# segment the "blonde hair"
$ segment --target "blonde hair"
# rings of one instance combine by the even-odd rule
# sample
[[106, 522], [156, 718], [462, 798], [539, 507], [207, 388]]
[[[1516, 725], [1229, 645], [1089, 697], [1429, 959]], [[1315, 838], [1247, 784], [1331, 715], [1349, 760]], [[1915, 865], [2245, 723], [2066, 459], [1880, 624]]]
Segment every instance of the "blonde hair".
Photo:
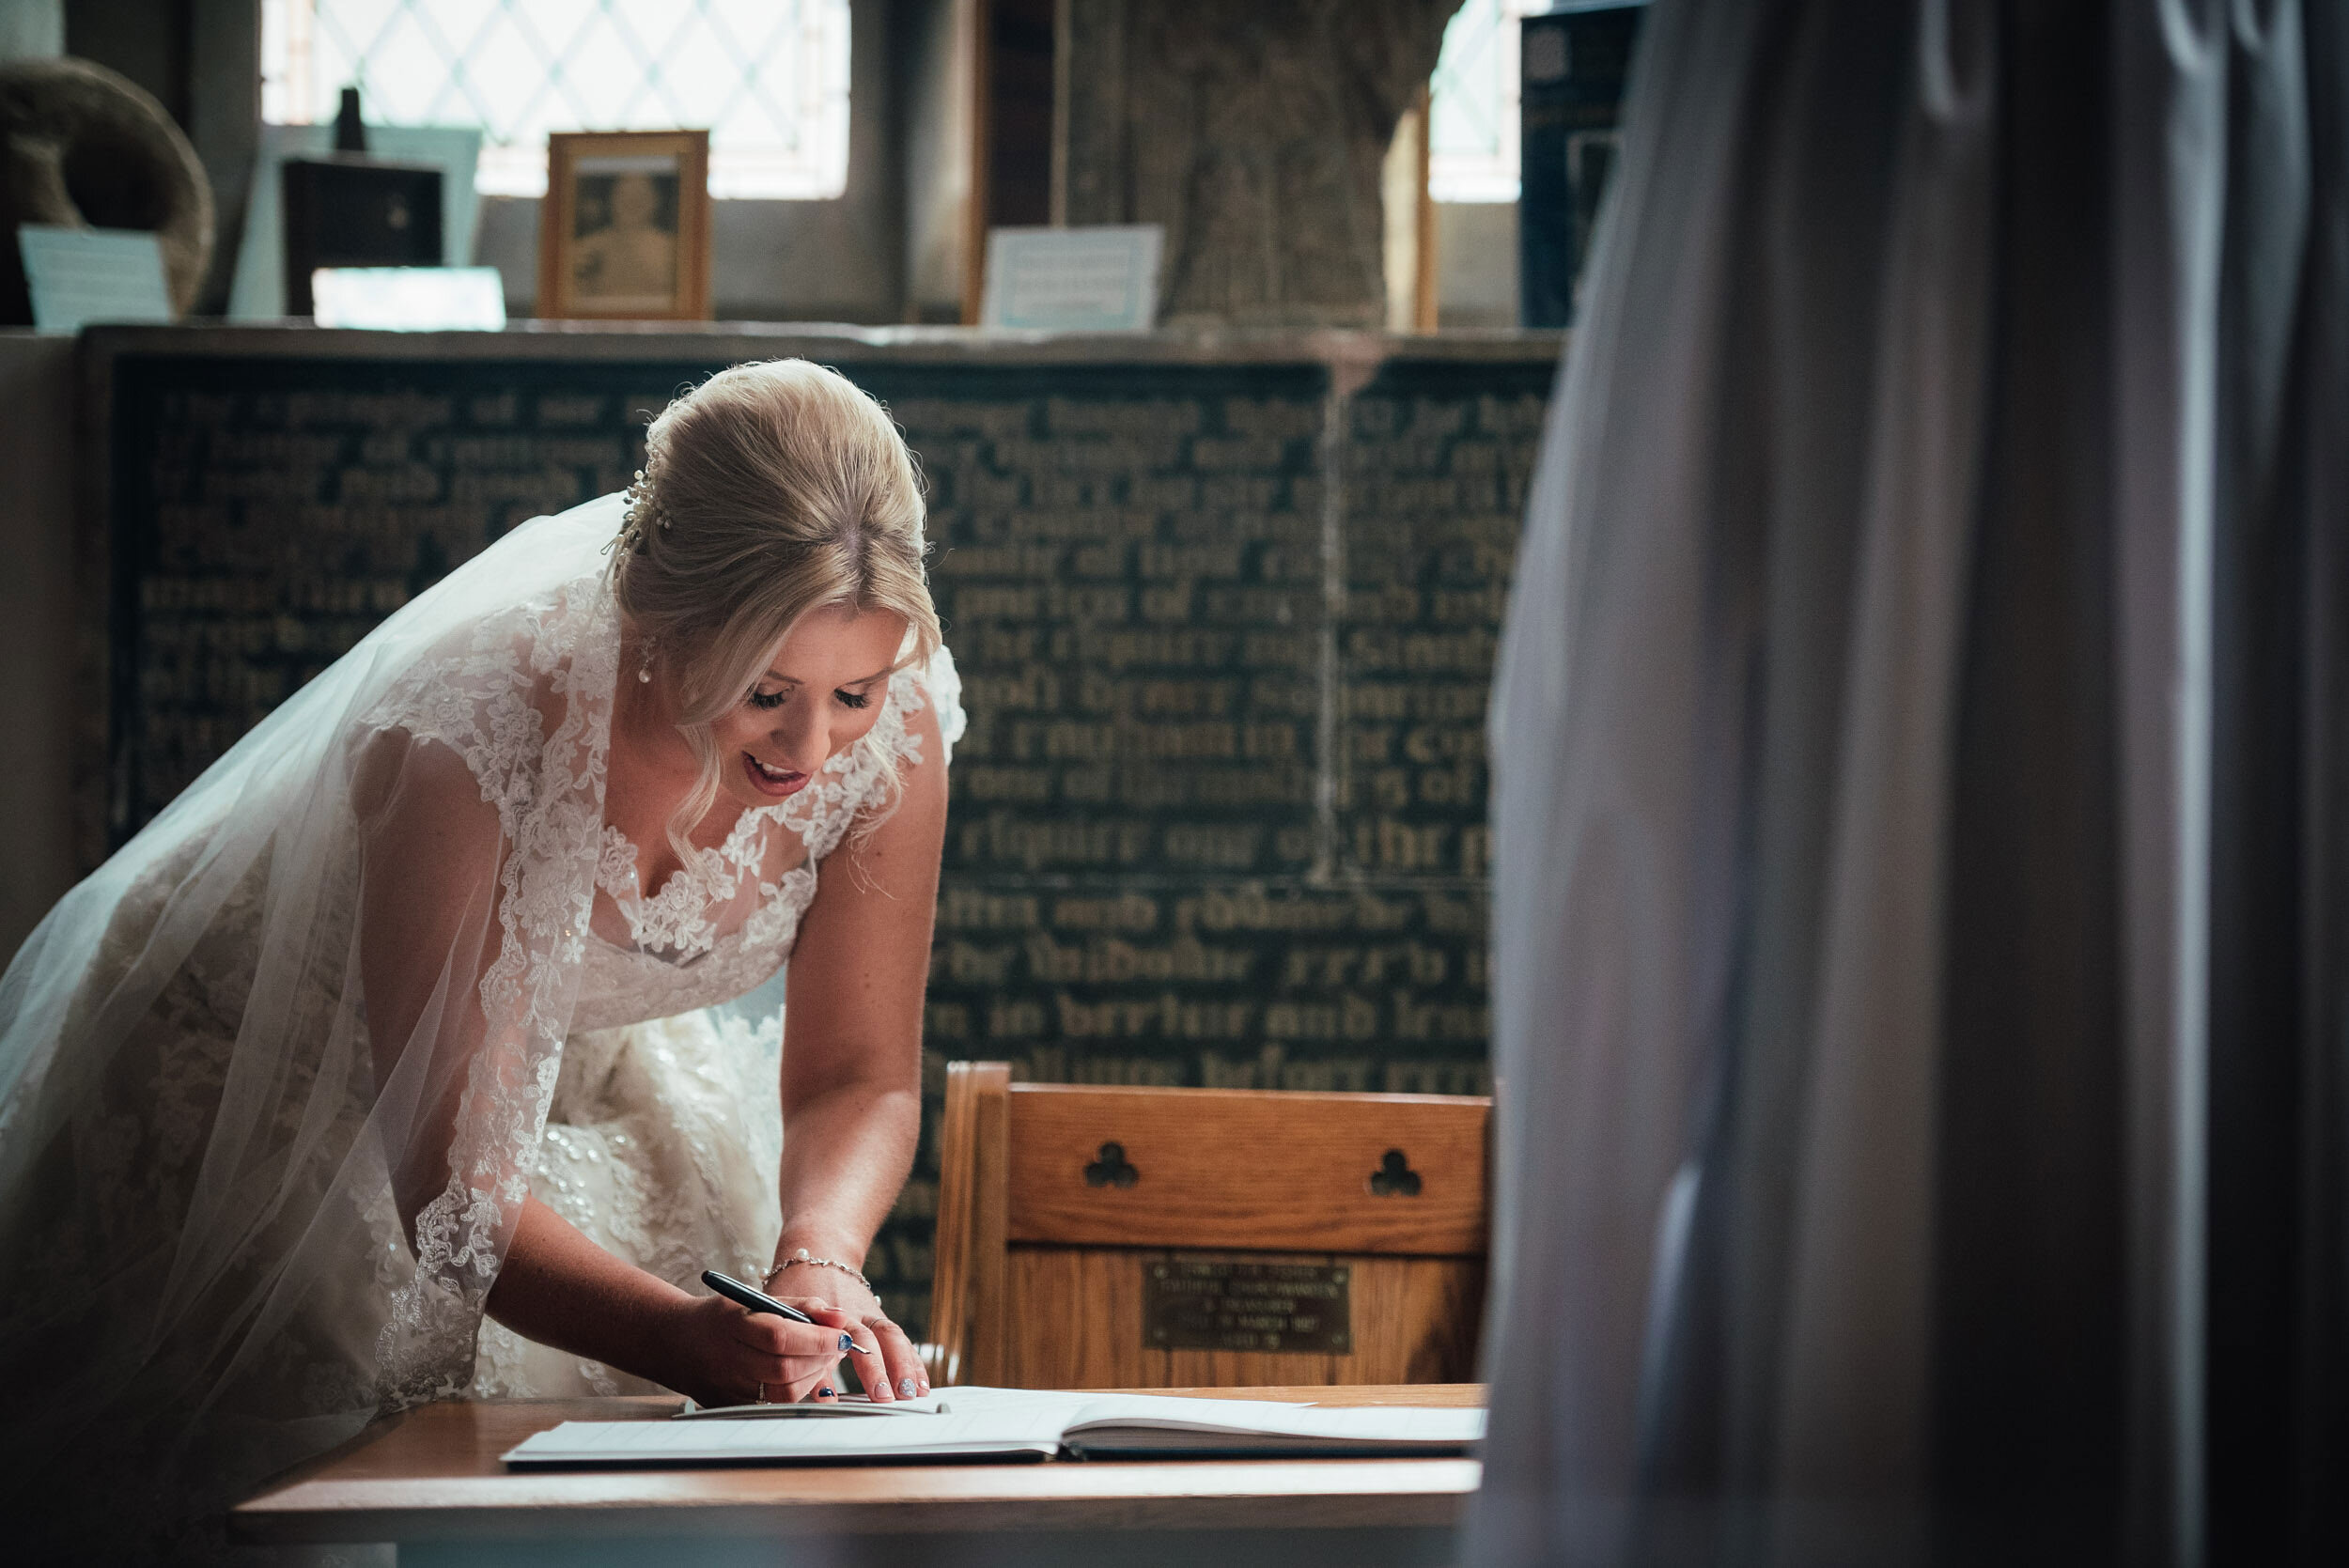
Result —
[[752, 690], [775, 645], [807, 613], [834, 605], [900, 614], [911, 629], [910, 661], [926, 662], [941, 640], [925, 572], [925, 505], [919, 470], [897, 427], [880, 405], [837, 372], [803, 360], [788, 359], [733, 366], [677, 397], [650, 423], [635, 522], [623, 532], [612, 570], [614, 595], [678, 700], [678, 727], [702, 765], [702, 779], [668, 823], [668, 840], [689, 866], [700, 859], [686, 836], [716, 802], [722, 775], [711, 724]]

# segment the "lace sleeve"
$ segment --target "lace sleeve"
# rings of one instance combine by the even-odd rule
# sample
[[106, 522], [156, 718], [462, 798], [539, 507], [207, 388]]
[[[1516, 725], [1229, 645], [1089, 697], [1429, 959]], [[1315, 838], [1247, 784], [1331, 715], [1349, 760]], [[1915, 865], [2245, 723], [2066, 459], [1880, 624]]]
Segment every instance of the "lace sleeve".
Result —
[[[478, 622], [417, 661], [359, 721], [360, 742], [393, 781], [378, 792], [412, 809], [368, 814], [370, 882], [392, 884], [364, 898], [363, 971], [377, 1004], [370, 1017], [380, 1079], [388, 1085], [422, 1072], [438, 1082], [387, 1143], [399, 1208], [412, 1237], [416, 1272], [395, 1295], [378, 1354], [396, 1403], [446, 1395], [480, 1312], [522, 1203], [570, 1014], [593, 893], [616, 643], [601, 585], [589, 579]], [[455, 753], [494, 821], [488, 856], [450, 843], [463, 814], [435, 776], [430, 752]], [[443, 908], [482, 911], [487, 929], [453, 942], [441, 931]], [[444, 1004], [452, 981], [474, 993], [479, 1009]]]
[[550, 706], [568, 706], [569, 645], [579, 640], [567, 603], [523, 607], [476, 623], [409, 669], [363, 718], [359, 728], [367, 735], [400, 730], [419, 741], [434, 741], [461, 756], [509, 837], [514, 834], [537, 790], [537, 774], [548, 761], [569, 762], [569, 746], [557, 757], [549, 757], [545, 717]]

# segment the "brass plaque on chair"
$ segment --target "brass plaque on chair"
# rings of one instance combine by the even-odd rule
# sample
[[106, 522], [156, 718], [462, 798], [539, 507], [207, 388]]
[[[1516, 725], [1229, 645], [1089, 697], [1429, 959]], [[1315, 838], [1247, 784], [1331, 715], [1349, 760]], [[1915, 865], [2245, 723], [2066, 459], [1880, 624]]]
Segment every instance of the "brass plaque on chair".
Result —
[[1349, 1269], [1347, 1265], [1174, 1260], [1149, 1264], [1144, 1269], [1143, 1342], [1151, 1349], [1329, 1354], [1351, 1354]]

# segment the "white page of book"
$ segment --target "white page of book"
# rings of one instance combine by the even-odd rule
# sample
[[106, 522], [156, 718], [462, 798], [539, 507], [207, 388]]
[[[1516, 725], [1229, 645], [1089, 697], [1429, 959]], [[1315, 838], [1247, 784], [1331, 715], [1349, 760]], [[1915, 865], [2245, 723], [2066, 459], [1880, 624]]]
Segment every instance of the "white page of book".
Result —
[[927, 1418], [881, 1421], [567, 1421], [532, 1436], [503, 1456], [509, 1465], [666, 1464], [946, 1456], [968, 1454], [1048, 1455], [1057, 1450], [1062, 1420], [1050, 1407], [935, 1413]]
[[[1400, 1406], [1317, 1406], [1304, 1404], [1158, 1395], [957, 1387], [937, 1391], [920, 1408], [827, 1406], [827, 1420], [797, 1420], [785, 1414], [801, 1406], [772, 1406], [773, 1420], [748, 1411], [732, 1419], [658, 1421], [568, 1421], [532, 1436], [504, 1456], [512, 1465], [675, 1464], [840, 1459], [1050, 1455], [1063, 1444], [1097, 1452], [1173, 1452], [1225, 1447], [1308, 1448], [1317, 1443], [1363, 1447], [1456, 1447], [1482, 1440], [1484, 1410]], [[862, 1420], [887, 1412], [895, 1419]]]
[[742, 1405], [685, 1409], [676, 1419], [684, 1421], [791, 1419], [801, 1416], [848, 1417], [918, 1413], [999, 1411], [1053, 1411], [1069, 1421], [1085, 1411], [1086, 1419], [1179, 1420], [1193, 1417], [1247, 1422], [1260, 1414], [1309, 1408], [1305, 1403], [1213, 1399], [1162, 1395], [1107, 1393], [1092, 1390], [1010, 1389], [978, 1386], [957, 1386], [938, 1389], [923, 1399], [882, 1404], [859, 1399], [791, 1405]]
[[1291, 1406], [1252, 1404], [1246, 1414], [1228, 1416], [1212, 1407], [1229, 1401], [1173, 1401], [1190, 1408], [1130, 1410], [1119, 1401], [1083, 1406], [1063, 1430], [1071, 1439], [1115, 1430], [1188, 1432], [1220, 1436], [1283, 1437], [1366, 1443], [1454, 1445], [1482, 1440], [1487, 1413], [1480, 1408], [1438, 1408], [1408, 1406]]
[[917, 1399], [900, 1399], [887, 1403], [876, 1402], [863, 1396], [844, 1396], [836, 1400], [790, 1403], [764, 1403], [706, 1407], [690, 1403], [670, 1419], [683, 1421], [802, 1419], [827, 1420], [879, 1416], [895, 1417], [934, 1414], [941, 1407], [942, 1396], [936, 1393]]

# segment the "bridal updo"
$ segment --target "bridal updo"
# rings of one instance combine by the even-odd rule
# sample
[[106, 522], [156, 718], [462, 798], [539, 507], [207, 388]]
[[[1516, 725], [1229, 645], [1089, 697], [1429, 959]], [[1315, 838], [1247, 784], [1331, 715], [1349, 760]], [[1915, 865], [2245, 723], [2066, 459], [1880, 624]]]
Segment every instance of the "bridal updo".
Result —
[[926, 505], [916, 463], [893, 420], [875, 400], [833, 370], [795, 359], [738, 365], [682, 394], [650, 423], [633, 520], [614, 551], [613, 584], [619, 606], [652, 648], [652, 664], [677, 700], [679, 727], [702, 763], [703, 781], [671, 824], [671, 840], [692, 861], [682, 836], [716, 800], [721, 772], [710, 724], [752, 689], [776, 643], [811, 611], [836, 605], [900, 614], [911, 628], [905, 660], [926, 662], [941, 639], [924, 568]]

